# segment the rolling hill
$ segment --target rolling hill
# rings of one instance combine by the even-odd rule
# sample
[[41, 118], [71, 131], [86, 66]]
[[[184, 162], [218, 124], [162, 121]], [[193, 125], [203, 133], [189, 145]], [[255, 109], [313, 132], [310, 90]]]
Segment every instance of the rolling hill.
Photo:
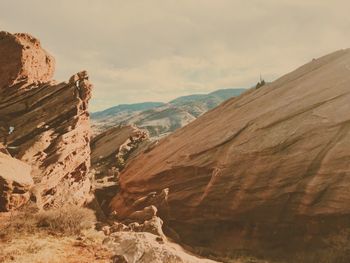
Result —
[[120, 105], [98, 112], [91, 114], [92, 125], [95, 135], [110, 128], [121, 124], [126, 125], [131, 125], [132, 124], [149, 131], [151, 137], [164, 136], [188, 124], [207, 111], [214, 108], [227, 99], [237, 96], [247, 90], [244, 89], [221, 89], [208, 94], [194, 94], [192, 95], [179, 97], [167, 103], [157, 102], [147, 102], [135, 104], [126, 104]]

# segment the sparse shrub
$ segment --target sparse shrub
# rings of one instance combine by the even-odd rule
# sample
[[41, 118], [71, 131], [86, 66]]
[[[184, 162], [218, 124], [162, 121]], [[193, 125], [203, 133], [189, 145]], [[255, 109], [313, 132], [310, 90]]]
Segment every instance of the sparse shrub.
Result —
[[96, 218], [94, 212], [87, 208], [78, 207], [74, 206], [66, 206], [61, 208], [44, 211], [41, 211], [36, 214], [37, 226], [40, 227], [45, 228], [53, 232], [56, 232], [68, 235], [80, 234], [82, 230], [85, 230], [93, 227], [96, 222]]
[[266, 84], [265, 79], [264, 81], [263, 79], [259, 81], [256, 85], [256, 89], [258, 89], [265, 85]]
[[89, 209], [76, 206], [66, 206], [60, 208], [44, 211], [38, 211], [30, 208], [14, 213], [6, 220], [7, 222], [0, 225], [0, 238], [10, 238], [17, 234], [33, 234], [43, 230], [53, 234], [74, 235], [80, 234], [84, 230], [94, 227], [96, 220], [94, 212]]

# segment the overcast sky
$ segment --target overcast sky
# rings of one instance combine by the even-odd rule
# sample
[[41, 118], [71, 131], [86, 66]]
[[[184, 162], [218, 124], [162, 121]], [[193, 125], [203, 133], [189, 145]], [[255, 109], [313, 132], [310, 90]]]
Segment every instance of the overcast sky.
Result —
[[83, 69], [88, 70], [95, 87], [90, 107], [91, 111], [100, 110], [117, 104], [147, 101], [167, 101], [181, 95], [213, 91], [222, 88], [232, 88], [249, 87], [256, 83], [261, 73], [266, 80], [271, 81], [315, 57], [350, 46], [350, 1], [338, 0], [164, 0], [0, 0], [0, 29], [12, 32], [28, 32], [40, 39], [43, 45], [56, 59], [56, 80], [66, 80], [75, 73]]

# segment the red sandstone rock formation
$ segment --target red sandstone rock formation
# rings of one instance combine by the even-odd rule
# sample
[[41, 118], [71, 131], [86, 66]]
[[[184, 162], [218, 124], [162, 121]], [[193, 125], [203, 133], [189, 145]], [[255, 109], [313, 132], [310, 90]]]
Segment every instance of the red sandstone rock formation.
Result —
[[229, 100], [163, 140], [152, 149], [141, 154], [131, 162], [120, 176], [121, 192], [111, 201], [111, 207], [118, 215], [126, 217], [130, 214], [130, 206], [138, 199], [153, 191], [158, 192], [165, 188], [169, 188], [168, 207], [158, 207], [167, 223], [177, 231], [183, 240], [194, 245], [207, 246], [228, 251], [237, 248], [251, 248], [274, 244], [274, 250], [281, 246], [286, 249], [298, 245], [301, 237], [306, 241], [349, 226], [348, 218], [350, 214], [350, 161], [350, 50], [341, 50], [311, 62], [259, 89], [252, 89], [239, 97]]
[[118, 183], [119, 173], [124, 167], [129, 159], [133, 157], [142, 148], [149, 142], [147, 132], [141, 130], [134, 126], [126, 125], [128, 126], [120, 126], [112, 128], [100, 134], [92, 139], [91, 146], [91, 161], [95, 174], [94, 186], [95, 188], [95, 193], [97, 200], [104, 211], [108, 211], [108, 205], [110, 201], [114, 196], [118, 190], [117, 185]]
[[90, 181], [87, 174], [90, 166], [90, 135], [89, 114], [87, 110], [87, 105], [90, 98], [92, 85], [89, 83], [87, 73], [83, 71], [73, 76], [68, 83], [64, 82], [57, 84], [51, 80], [54, 69], [54, 60], [46, 51], [42, 49], [38, 40], [27, 34], [12, 34], [5, 32], [0, 32], [0, 143], [3, 143], [12, 156], [28, 164], [32, 167], [31, 175], [35, 184], [32, 193], [36, 198], [39, 205], [45, 207], [58, 206], [68, 202], [82, 204], [89, 198], [90, 188]]
[[46, 82], [50, 81], [53, 77], [55, 64], [54, 63], [54, 58], [41, 48], [40, 41], [28, 34], [11, 34], [7, 32], [1, 31], [0, 36], [0, 88], [7, 88], [19, 82], [35, 83]]
[[33, 185], [33, 180], [30, 174], [31, 170], [30, 166], [20, 161], [15, 159], [8, 155], [0, 151], [0, 211], [8, 211], [20, 207], [28, 201], [30, 197], [30, 189]]
[[141, 130], [134, 126], [129, 125], [125, 126], [120, 126], [109, 129], [93, 138], [91, 145], [92, 151], [91, 156], [91, 160], [94, 165], [99, 162], [103, 162], [107, 159], [112, 157], [116, 163], [119, 152], [121, 155], [122, 152], [129, 153], [137, 148], [138, 144], [143, 141], [148, 139], [148, 135], [146, 131]]

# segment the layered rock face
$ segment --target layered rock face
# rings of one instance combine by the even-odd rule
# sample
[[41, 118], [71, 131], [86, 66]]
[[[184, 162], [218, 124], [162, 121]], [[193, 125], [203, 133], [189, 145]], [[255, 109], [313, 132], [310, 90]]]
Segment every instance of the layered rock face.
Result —
[[102, 209], [106, 212], [108, 211], [108, 207], [110, 200], [114, 197], [118, 190], [118, 184], [119, 174], [126, 164], [128, 160], [134, 156], [141, 148], [148, 144], [148, 133], [133, 126], [126, 125], [128, 126], [117, 126], [106, 131], [93, 138], [91, 142], [91, 161], [93, 170], [95, 174], [94, 186], [96, 198]]
[[[127, 125], [125, 126], [118, 126], [110, 129], [104, 132], [93, 138], [91, 145], [92, 152], [91, 153], [91, 160], [92, 164], [102, 163], [106, 163], [107, 159], [112, 157], [111, 164], [114, 160], [115, 165], [118, 166], [117, 162], [119, 158], [127, 159], [127, 156], [122, 156], [126, 154], [130, 155], [131, 151], [136, 149], [139, 144], [144, 141], [148, 139], [148, 134], [144, 131], [139, 129], [135, 126], [131, 125]], [[121, 159], [120, 162], [124, 162]], [[116, 167], [120, 169], [122, 167]]]
[[111, 209], [117, 211], [118, 216], [126, 218], [132, 213], [129, 208], [152, 192], [159, 193], [162, 189], [169, 188], [167, 201], [157, 207], [166, 223], [177, 231], [182, 240], [193, 245], [215, 248], [219, 251], [231, 251], [238, 248], [286, 249], [296, 247], [310, 241], [317, 245], [317, 241], [331, 232], [349, 227], [350, 203], [349, 189], [350, 185], [350, 50], [341, 50], [311, 62], [267, 85], [247, 92], [222, 104], [190, 124], [162, 140], [154, 148], [142, 153], [129, 164], [120, 176], [121, 192], [111, 201]]
[[58, 84], [51, 80], [54, 70], [54, 60], [46, 51], [42, 49], [38, 40], [27, 34], [12, 34], [5, 32], [0, 32], [0, 140], [12, 156], [30, 165], [32, 169], [31, 174], [35, 185], [31, 190], [33, 198], [37, 201], [38, 205], [47, 208], [69, 202], [82, 205], [89, 197], [90, 187], [90, 181], [87, 175], [90, 165], [90, 134], [89, 115], [87, 109], [88, 102], [90, 98], [92, 85], [88, 82], [87, 72], [81, 72], [71, 77], [68, 83], [64, 82]]

